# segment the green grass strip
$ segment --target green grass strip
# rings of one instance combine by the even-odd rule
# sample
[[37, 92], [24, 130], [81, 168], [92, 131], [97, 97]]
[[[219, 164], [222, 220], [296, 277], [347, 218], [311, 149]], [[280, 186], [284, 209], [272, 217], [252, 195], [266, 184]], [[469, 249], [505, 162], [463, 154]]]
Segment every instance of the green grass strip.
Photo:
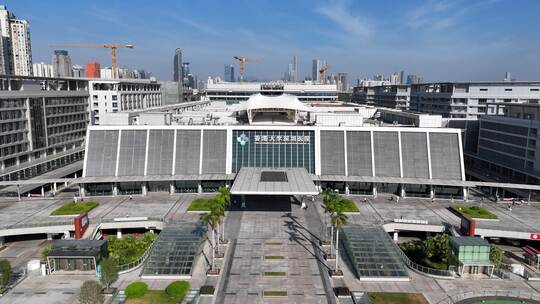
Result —
[[449, 207], [451, 208], [450, 209], [457, 213], [468, 216], [473, 218], [492, 219], [497, 219], [497, 216], [484, 208], [477, 206], [457, 205], [453, 205]]
[[267, 260], [282, 260], [286, 258], [283, 256], [265, 256], [264, 259]]
[[82, 202], [74, 203], [76, 202], [71, 202], [65, 204], [52, 212], [51, 215], [76, 215], [88, 212], [98, 206], [98, 203], [92, 202]]
[[270, 297], [286, 297], [288, 295], [287, 292], [288, 291], [263, 291], [263, 296]]
[[264, 243], [267, 245], [282, 245], [282, 242], [270, 241]]
[[264, 272], [264, 276], [286, 276], [286, 272], [278, 272], [275, 271], [271, 272]]

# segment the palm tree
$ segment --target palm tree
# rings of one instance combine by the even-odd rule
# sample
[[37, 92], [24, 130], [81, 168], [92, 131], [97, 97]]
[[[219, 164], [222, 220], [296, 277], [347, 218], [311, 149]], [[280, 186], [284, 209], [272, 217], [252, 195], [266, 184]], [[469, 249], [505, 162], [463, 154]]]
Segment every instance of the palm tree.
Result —
[[332, 226], [336, 226], [336, 252], [335, 263], [336, 261], [335, 271], [338, 272], [339, 270], [339, 231], [343, 226], [347, 224], [348, 220], [348, 216], [345, 214], [339, 209], [332, 215], [331, 223], [332, 221]]
[[[211, 270], [214, 270], [215, 258], [215, 247], [214, 245], [215, 239], [214, 235], [216, 226], [218, 224], [219, 220], [219, 215], [217, 214], [215, 209], [211, 208], [210, 212], [202, 214], [200, 218], [203, 222], [209, 226], [210, 226], [212, 235], [211, 239], [210, 239], [212, 255], [211, 268]], [[212, 205], [216, 205], [218, 204], [214, 204]]]
[[[333, 192], [330, 192], [326, 194], [325, 200], [324, 211], [329, 214], [329, 220], [331, 223], [331, 220], [334, 214], [340, 209], [342, 199], [338, 195]], [[330, 240], [330, 255], [332, 255], [333, 240], [334, 230], [334, 226], [332, 223], [331, 227]]]
[[221, 219], [224, 215], [224, 205], [216, 199], [213, 199], [211, 204], [210, 207], [210, 213], [214, 214], [217, 220], [216, 223], [216, 229], [215, 239], [216, 248], [215, 246], [216, 253], [219, 253], [219, 236]]
[[[218, 189], [216, 197], [216, 201], [220, 203], [223, 207], [224, 210], [228, 209], [231, 205], [231, 195], [230, 191], [228, 187], [221, 186]], [[222, 240], [225, 240], [225, 220], [223, 220], [222, 230], [221, 237]]]

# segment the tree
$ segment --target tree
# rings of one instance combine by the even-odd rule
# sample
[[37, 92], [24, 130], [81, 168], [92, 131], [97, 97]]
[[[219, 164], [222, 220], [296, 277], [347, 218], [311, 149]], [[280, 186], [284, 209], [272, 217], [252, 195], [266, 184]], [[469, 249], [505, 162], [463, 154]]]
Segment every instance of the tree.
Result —
[[100, 280], [102, 284], [103, 284], [109, 289], [111, 284], [115, 282], [118, 278], [119, 274], [118, 273], [118, 262], [116, 259], [112, 258], [107, 258], [102, 260], [100, 264], [101, 266], [101, 275]]
[[49, 255], [52, 250], [52, 245], [47, 245], [46, 248], [45, 246], [41, 252], [41, 254], [42, 260], [46, 262], [47, 260], [48, 255]]
[[[221, 186], [218, 189], [216, 197], [216, 201], [222, 205], [224, 210], [228, 209], [231, 205], [231, 195], [230, 191], [228, 187]], [[221, 237], [222, 240], [226, 239], [225, 238], [225, 221], [223, 221]]]
[[12, 272], [12, 270], [11, 265], [9, 261], [4, 259], [1, 259], [0, 262], [0, 286], [5, 286], [9, 283]]
[[101, 294], [102, 285], [98, 282], [93, 280], [89, 280], [84, 282], [81, 287], [80, 292], [79, 300], [80, 304], [99, 304], [103, 303], [104, 299], [102, 292]]
[[502, 251], [499, 247], [493, 246], [491, 246], [490, 253], [490, 261], [493, 262], [496, 268], [500, 268], [500, 267], [502, 263], [502, 258], [503, 256]]
[[[341, 207], [341, 197], [327, 188], [323, 193], [324, 197], [324, 209], [325, 213], [329, 214], [329, 217], [330, 223], [333, 216]], [[330, 243], [330, 255], [332, 255], [333, 241], [334, 230], [334, 226], [335, 225], [331, 224]]]
[[211, 238], [210, 242], [212, 254], [211, 265], [211, 270], [214, 270], [215, 259], [215, 255], [214, 244], [215, 238], [214, 234], [215, 232], [215, 228], [219, 220], [219, 216], [216, 211], [218, 209], [210, 207], [210, 212], [202, 214], [200, 218], [204, 223], [210, 227], [211, 231]]
[[342, 211], [338, 209], [333, 215], [331, 219], [332, 225], [336, 227], [336, 255], [335, 259], [336, 263], [335, 270], [336, 272], [339, 271], [339, 231], [343, 226], [347, 224], [348, 220], [348, 219], [347, 215], [342, 212]]
[[446, 261], [448, 257], [449, 251], [449, 239], [447, 234], [438, 234], [433, 237], [429, 237], [422, 242], [422, 248], [425, 254], [428, 259], [434, 259], [440, 261]]

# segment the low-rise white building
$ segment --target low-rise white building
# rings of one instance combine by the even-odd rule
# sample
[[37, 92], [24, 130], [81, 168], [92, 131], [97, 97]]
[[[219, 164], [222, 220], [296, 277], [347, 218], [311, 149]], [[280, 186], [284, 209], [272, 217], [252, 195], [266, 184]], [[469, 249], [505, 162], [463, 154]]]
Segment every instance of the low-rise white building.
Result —
[[211, 101], [215, 100], [226, 101], [243, 101], [248, 100], [250, 96], [259, 93], [272, 96], [284, 94], [296, 95], [301, 102], [333, 102], [338, 100], [337, 89], [337, 84], [322, 84], [300, 83], [283, 83], [279, 82], [271, 83], [243, 83], [219, 82], [215, 83], [209, 82], [206, 89], [207, 95]]
[[162, 106], [162, 100], [160, 84], [155, 81], [147, 80], [93, 80], [89, 82], [91, 105], [91, 118], [92, 124], [100, 125], [100, 114], [106, 113], [127, 112], [139, 110], [150, 109]]

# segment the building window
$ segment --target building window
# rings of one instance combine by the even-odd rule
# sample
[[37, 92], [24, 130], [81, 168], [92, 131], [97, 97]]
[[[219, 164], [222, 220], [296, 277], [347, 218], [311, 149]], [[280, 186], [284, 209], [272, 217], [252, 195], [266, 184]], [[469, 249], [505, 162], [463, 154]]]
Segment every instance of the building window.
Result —
[[506, 88], [505, 91], [512, 91], [512, 89], [508, 88]]
[[535, 92], [536, 92], [540, 91], [540, 89], [536, 88], [531, 88], [530, 91]]
[[486, 88], [480, 88], [480, 91], [485, 92], [489, 90]]
[[115, 95], [113, 95], [112, 98], [113, 101], [116, 101], [117, 100], [117, 96]]
[[98, 99], [98, 95], [93, 95], [93, 100], [97, 100]]

